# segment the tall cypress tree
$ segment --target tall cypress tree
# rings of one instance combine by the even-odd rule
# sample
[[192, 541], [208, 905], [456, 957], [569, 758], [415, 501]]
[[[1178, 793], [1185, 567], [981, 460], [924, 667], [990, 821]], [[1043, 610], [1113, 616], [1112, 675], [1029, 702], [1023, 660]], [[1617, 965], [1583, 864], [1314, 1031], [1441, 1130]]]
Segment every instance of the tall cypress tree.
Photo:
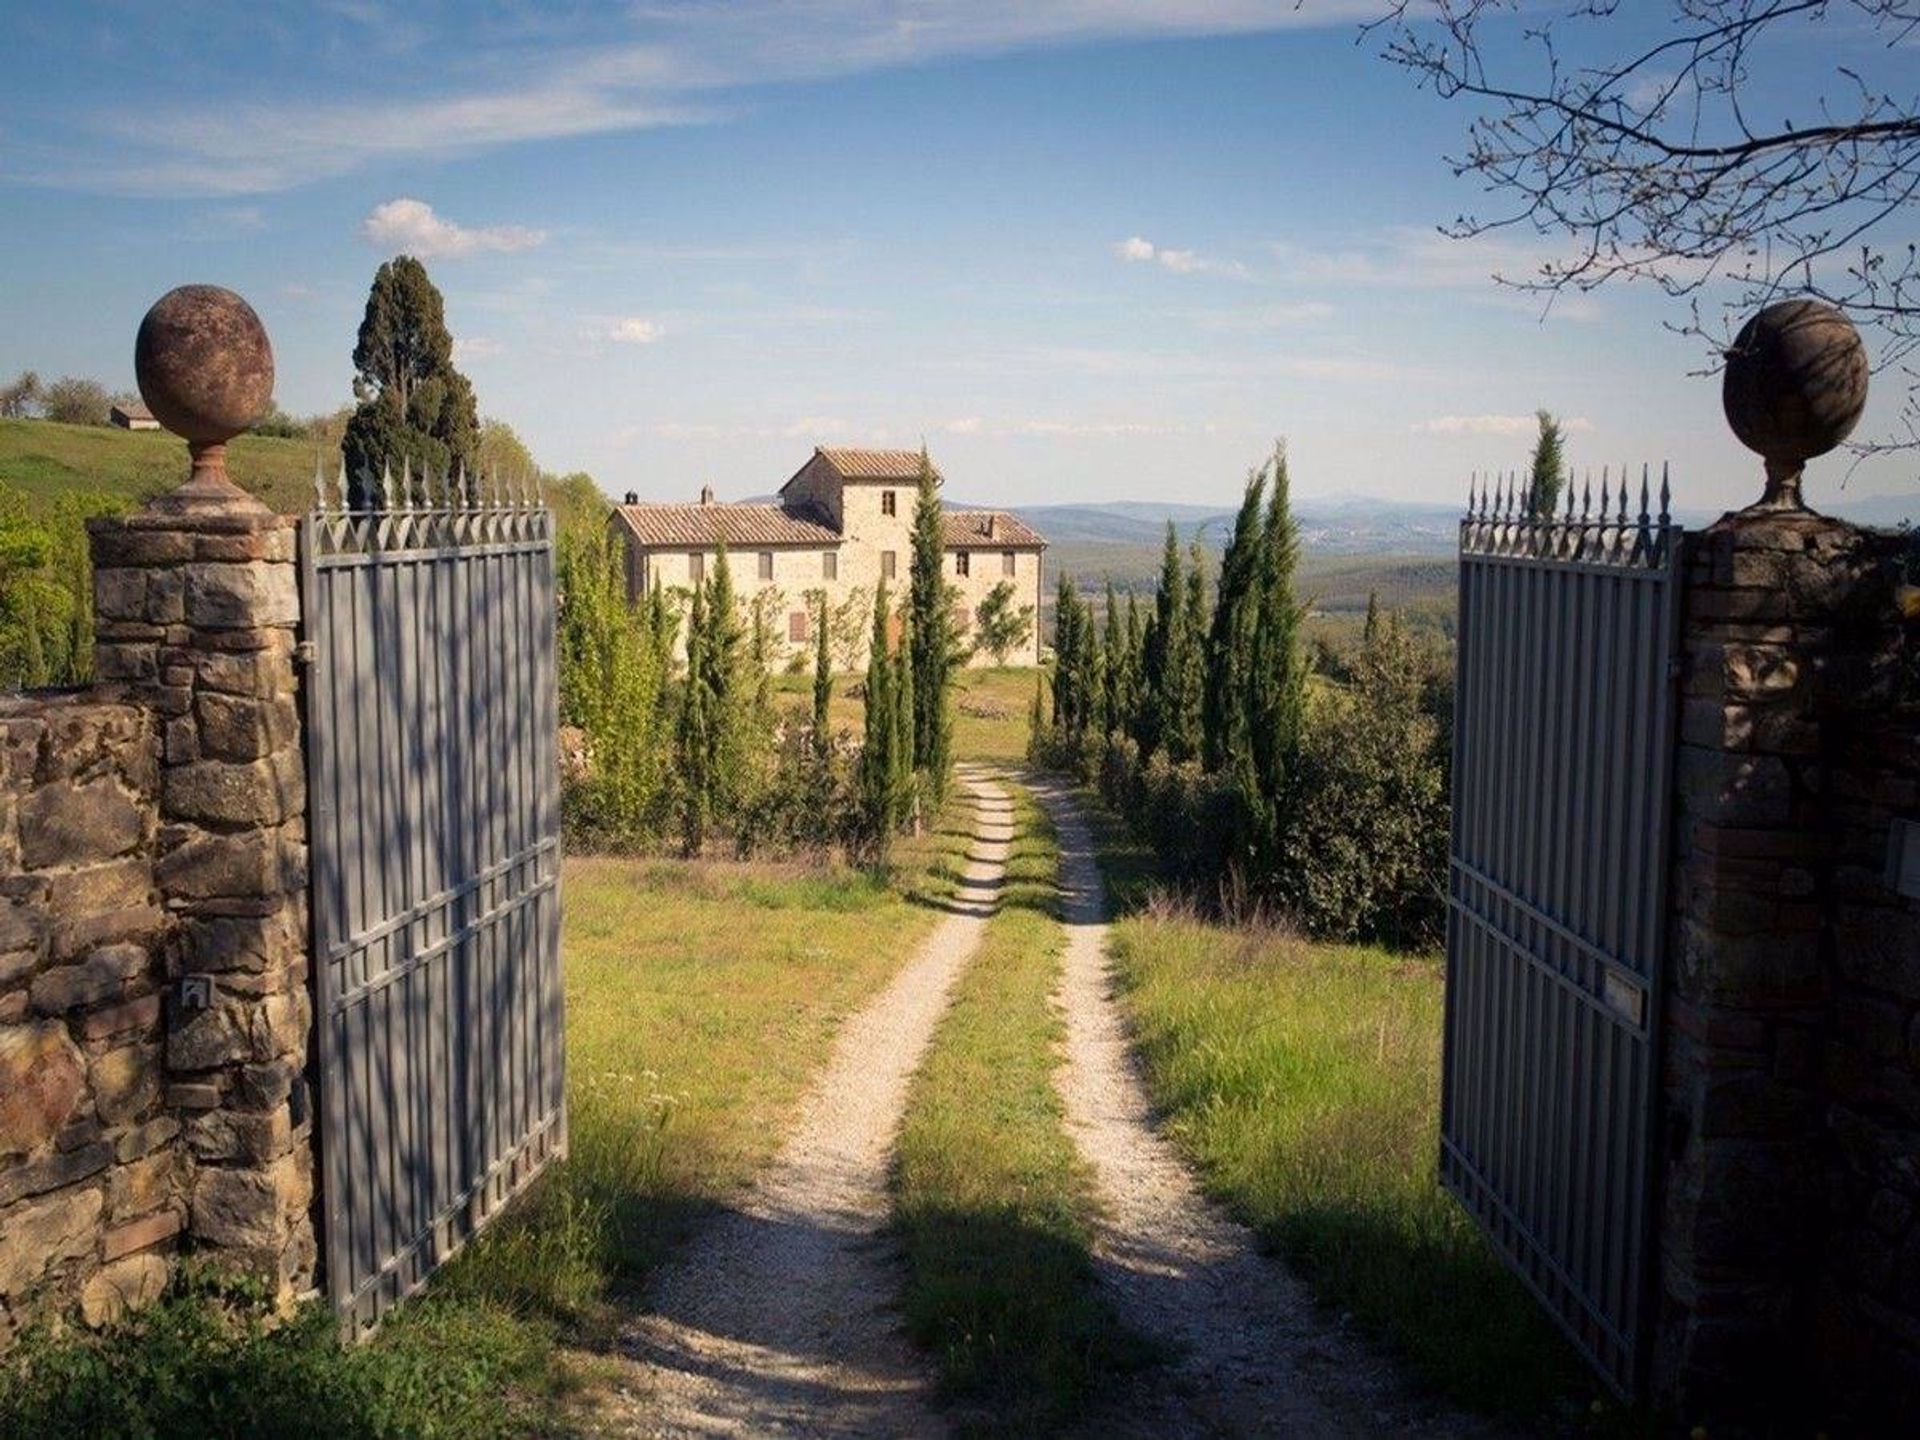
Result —
[[831, 667], [827, 593], [824, 588], [819, 593], [813, 685], [813, 740], [816, 754], [823, 759], [829, 755], [831, 748], [830, 714], [833, 684]]
[[1176, 610], [1176, 621], [1166, 659], [1166, 699], [1162, 744], [1171, 761], [1182, 762], [1198, 758], [1201, 746], [1201, 711], [1205, 661], [1204, 644], [1207, 627], [1207, 591], [1202, 552], [1196, 540], [1191, 547]]
[[1155, 612], [1147, 624], [1143, 649], [1142, 693], [1137, 738], [1143, 760], [1164, 744], [1175, 723], [1171, 706], [1177, 698], [1178, 681], [1175, 677], [1181, 649], [1180, 627], [1184, 609], [1180, 554], [1174, 523], [1170, 519], [1167, 524], [1162, 567], [1155, 599]]
[[1143, 651], [1145, 639], [1137, 596], [1129, 590], [1124, 644], [1125, 659], [1122, 674], [1120, 728], [1130, 734], [1137, 734], [1142, 698], [1144, 656]]
[[1255, 878], [1270, 886], [1278, 876], [1288, 839], [1292, 787], [1297, 767], [1305, 705], [1305, 673], [1299, 646], [1299, 609], [1292, 592], [1299, 553], [1298, 532], [1290, 512], [1290, 482], [1284, 453], [1275, 454], [1273, 484], [1262, 532], [1260, 593], [1249, 676], [1251, 732], [1250, 792], [1242, 796], [1253, 820], [1252, 859]]
[[1202, 712], [1202, 761], [1209, 771], [1229, 771], [1247, 751], [1249, 727], [1245, 670], [1250, 656], [1251, 631], [1258, 600], [1257, 582], [1260, 568], [1262, 516], [1266, 472], [1264, 465], [1251, 473], [1222, 563], [1216, 604], [1208, 634]]
[[694, 586], [689, 621], [686, 649], [687, 670], [675, 740], [676, 758], [681, 787], [681, 823], [683, 844], [688, 855], [697, 855], [702, 848], [711, 805], [712, 707], [706, 684], [708, 668], [704, 651], [709, 638], [705, 583]]
[[888, 639], [890, 609], [884, 580], [876, 589], [865, 689], [863, 745], [858, 769], [861, 804], [867, 833], [877, 852], [884, 854], [892, 830], [898, 770], [895, 743], [897, 726]]
[[912, 765], [925, 772], [931, 796], [936, 802], [945, 795], [951, 764], [951, 720], [949, 698], [953, 660], [952, 622], [944, 573], [944, 531], [943, 516], [931, 461], [923, 446], [912, 536], [912, 557], [908, 613], [908, 647], [914, 683], [911, 707], [914, 739]]
[[1528, 507], [1530, 514], [1550, 518], [1554, 513], [1564, 481], [1565, 463], [1563, 430], [1556, 418], [1548, 410], [1537, 410], [1538, 433], [1531, 459]]
[[920, 773], [915, 764], [916, 716], [915, 660], [912, 645], [903, 643], [894, 658], [891, 679], [892, 722], [894, 733], [891, 752], [894, 760], [891, 778], [892, 814], [896, 828], [902, 828], [915, 818]]
[[453, 341], [445, 321], [443, 298], [417, 259], [403, 255], [381, 265], [373, 281], [352, 358], [355, 369], [353, 389], [358, 405], [347, 425], [341, 446], [351, 506], [366, 509], [378, 503], [377, 483], [385, 466], [397, 477], [408, 463], [416, 475], [443, 476], [475, 465], [479, 440], [477, 408], [471, 384], [453, 364]]
[[1127, 657], [1116, 594], [1109, 576], [1105, 585], [1105, 611], [1103, 627], [1100, 729], [1103, 738], [1122, 726], [1123, 700]]

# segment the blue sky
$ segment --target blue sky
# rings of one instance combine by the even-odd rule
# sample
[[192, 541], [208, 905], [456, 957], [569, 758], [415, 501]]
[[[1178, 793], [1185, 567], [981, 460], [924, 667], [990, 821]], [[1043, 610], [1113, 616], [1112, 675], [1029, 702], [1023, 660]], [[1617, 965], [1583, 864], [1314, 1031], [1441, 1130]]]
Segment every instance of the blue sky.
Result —
[[[548, 469], [591, 471], [609, 491], [685, 499], [709, 481], [726, 497], [772, 490], [818, 442], [930, 444], [959, 496], [1005, 504], [1113, 498], [1228, 501], [1276, 435], [1286, 435], [1300, 493], [1456, 499], [1472, 468], [1523, 463], [1537, 405], [1569, 417], [1575, 466], [1671, 459], [1680, 498], [1701, 508], [1743, 502], [1758, 490], [1758, 464], [1726, 432], [1700, 342], [1666, 332], [1680, 311], [1654, 292], [1610, 288], [1552, 310], [1489, 279], [1524, 274], [1557, 243], [1517, 232], [1461, 243], [1434, 228], [1481, 199], [1443, 160], [1460, 147], [1468, 113], [1418, 91], [1355, 33], [1379, 2], [1263, 0], [839, 0], [714, 4], [15, 4], [0, 82], [0, 372], [83, 373], [130, 386], [132, 333], [145, 306], [174, 283], [212, 280], [249, 296], [277, 345], [280, 404], [307, 413], [347, 400], [353, 335], [373, 269], [398, 249], [422, 255], [437, 282], [484, 412], [512, 422]], [[1862, 465], [1850, 493], [1906, 488], [1910, 460]], [[1861, 432], [1893, 426], [1901, 387], [1882, 381]], [[1832, 497], [1849, 462], [1830, 458], [1812, 472], [1812, 498]]]

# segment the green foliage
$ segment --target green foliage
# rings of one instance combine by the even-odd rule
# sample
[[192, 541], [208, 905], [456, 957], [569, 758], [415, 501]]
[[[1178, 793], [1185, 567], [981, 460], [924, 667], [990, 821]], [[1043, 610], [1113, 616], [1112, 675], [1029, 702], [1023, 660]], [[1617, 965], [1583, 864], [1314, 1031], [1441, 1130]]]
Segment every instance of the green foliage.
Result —
[[1537, 412], [1538, 432], [1530, 463], [1529, 510], [1533, 515], [1546, 516], [1554, 515], [1565, 478], [1564, 437], [1562, 427], [1549, 411], [1542, 409]]
[[637, 849], [654, 841], [663, 823], [670, 722], [667, 683], [677, 625], [660, 592], [651, 590], [636, 609], [627, 603], [621, 555], [602, 527], [560, 534], [555, 565], [561, 602], [557, 626], [557, 660], [561, 724], [583, 732], [585, 750], [578, 773], [569, 773], [562, 794], [562, 811], [570, 841], [591, 848]]
[[944, 575], [944, 520], [930, 460], [923, 446], [912, 532], [912, 551], [904, 668], [911, 678], [912, 764], [925, 776], [930, 798], [937, 804], [946, 794], [951, 769], [951, 684], [955, 658], [950, 599]]
[[1034, 624], [1034, 606], [1016, 606], [1017, 591], [1011, 581], [1003, 580], [995, 584], [975, 608], [975, 652], [990, 655], [996, 665], [1004, 665], [1012, 652], [1025, 646], [1032, 637]]
[[1377, 622], [1355, 665], [1355, 680], [1350, 689], [1330, 687], [1317, 698], [1301, 746], [1295, 805], [1278, 870], [1281, 904], [1314, 934], [1336, 939], [1361, 939], [1412, 949], [1437, 945], [1443, 937], [1448, 804], [1438, 725], [1427, 710], [1422, 658], [1391, 612]]
[[865, 685], [863, 746], [859, 757], [858, 784], [865, 842], [873, 854], [884, 858], [893, 832], [901, 769], [907, 763], [898, 752], [898, 709], [888, 631], [891, 612], [884, 580], [875, 590]]
[[894, 656], [889, 695], [892, 718], [892, 787], [891, 822], [897, 830], [917, 821], [920, 772], [916, 764], [917, 713], [920, 691], [916, 688], [915, 652], [912, 643], [902, 643]]
[[476, 467], [480, 434], [475, 397], [469, 381], [453, 366], [453, 341], [445, 322], [443, 298], [417, 258], [402, 255], [381, 265], [374, 279], [353, 354], [357, 407], [342, 439], [350, 502], [358, 509], [376, 503], [375, 486], [384, 466], [391, 465], [397, 475], [404, 461], [415, 471], [441, 476]]
[[97, 381], [81, 377], [66, 376], [48, 383], [38, 395], [39, 410], [45, 419], [59, 423], [93, 426], [106, 426], [110, 423], [109, 410], [114, 401], [107, 389]]
[[161, 1301], [101, 1334], [30, 1332], [0, 1372], [0, 1434], [75, 1440], [103, 1435], [129, 1440], [395, 1440], [399, 1437], [506, 1437], [528, 1433], [551, 1386], [551, 1337], [488, 1304], [442, 1304], [436, 1296], [415, 1302], [390, 1320], [373, 1342], [347, 1350], [339, 1346], [334, 1319], [320, 1305], [304, 1309], [290, 1323], [270, 1328], [267, 1308], [247, 1286], [190, 1266]]
[[830, 647], [828, 594], [823, 587], [817, 594], [816, 648], [813, 669], [813, 694], [812, 733], [815, 750], [823, 759], [831, 753], [832, 736], [830, 715], [833, 689], [833, 675]]
[[0, 484], [0, 690], [85, 683], [92, 676], [93, 644], [92, 574], [85, 518], [123, 508], [113, 496], [65, 494], [37, 513], [14, 488]]
[[22, 419], [34, 414], [42, 398], [43, 388], [39, 375], [35, 371], [26, 370], [5, 386], [0, 386], [0, 418]]
[[682, 842], [688, 854], [698, 854], [704, 846], [708, 825], [715, 817], [731, 816], [749, 795], [755, 734], [764, 718], [754, 700], [765, 675], [753, 676], [751, 649], [742, 645], [745, 637], [725, 549], [721, 547], [706, 579], [694, 591], [688, 629], [686, 674], [674, 755], [679, 779]]
[[1104, 647], [1093, 644], [1091, 615], [1068, 576], [1061, 576], [1057, 597], [1053, 722], [1034, 746], [1034, 757], [1097, 782], [1103, 795], [1162, 854], [1175, 877], [1230, 912], [1282, 911], [1314, 934], [1420, 946], [1434, 936], [1447, 826], [1445, 704], [1421, 653], [1392, 614], [1370, 618], [1357, 658], [1339, 660], [1352, 692], [1337, 689], [1310, 712], [1295, 585], [1300, 549], [1285, 453], [1280, 448], [1250, 477], [1221, 567], [1218, 600], [1209, 614], [1204, 569], [1197, 549], [1184, 562], [1170, 525], [1153, 616], [1143, 639], [1132, 600], [1124, 629], [1110, 597]]

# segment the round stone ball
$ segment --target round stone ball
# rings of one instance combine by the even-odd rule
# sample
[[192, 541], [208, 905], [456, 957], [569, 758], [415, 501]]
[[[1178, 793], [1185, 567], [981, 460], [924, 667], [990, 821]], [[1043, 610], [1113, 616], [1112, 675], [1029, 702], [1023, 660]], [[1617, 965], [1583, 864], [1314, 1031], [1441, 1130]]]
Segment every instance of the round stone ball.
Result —
[[1794, 299], [1768, 305], [1746, 323], [1727, 352], [1722, 405], [1731, 428], [1742, 443], [1769, 460], [1794, 467], [1839, 445], [1854, 430], [1867, 398], [1869, 365], [1865, 347], [1855, 326], [1835, 307], [1813, 299]]
[[141, 322], [136, 339], [135, 368], [141, 396], [161, 426], [194, 443], [221, 443], [246, 429], [266, 411], [273, 393], [274, 365], [270, 342], [259, 316], [241, 296], [220, 286], [193, 284], [175, 288], [155, 302]]

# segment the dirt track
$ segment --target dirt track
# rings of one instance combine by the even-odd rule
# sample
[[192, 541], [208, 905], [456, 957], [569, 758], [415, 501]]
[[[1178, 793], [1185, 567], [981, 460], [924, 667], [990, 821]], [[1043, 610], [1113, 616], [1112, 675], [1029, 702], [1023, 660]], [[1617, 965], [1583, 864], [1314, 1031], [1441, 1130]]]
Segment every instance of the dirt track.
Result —
[[927, 1368], [900, 1331], [893, 1307], [900, 1285], [899, 1265], [879, 1233], [888, 1216], [887, 1169], [911, 1077], [995, 904], [1012, 833], [1012, 808], [1003, 790], [965, 770], [960, 782], [976, 796], [974, 843], [963, 886], [933, 934], [881, 995], [844, 1025], [827, 1068], [808, 1096], [778, 1157], [739, 1201], [654, 1280], [648, 1314], [629, 1326], [621, 1348], [637, 1365], [637, 1410], [627, 1433], [679, 1437], [929, 1435], [945, 1429], [928, 1400]]

